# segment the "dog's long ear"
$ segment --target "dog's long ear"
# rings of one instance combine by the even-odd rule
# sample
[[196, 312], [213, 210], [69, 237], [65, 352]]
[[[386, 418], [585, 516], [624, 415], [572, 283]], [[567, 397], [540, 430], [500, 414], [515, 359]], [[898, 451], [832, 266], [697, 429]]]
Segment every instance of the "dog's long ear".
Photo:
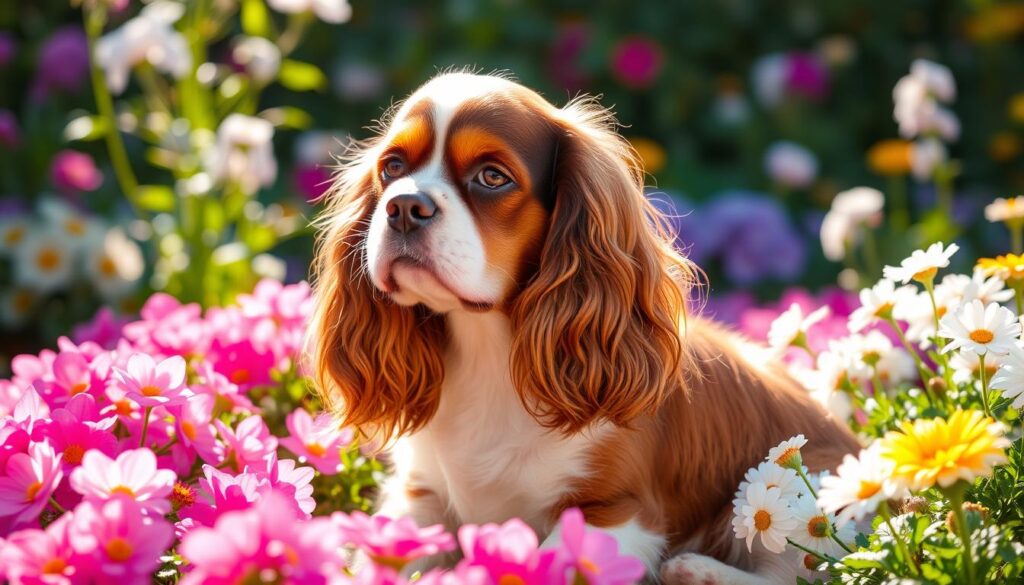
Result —
[[310, 332], [313, 374], [318, 392], [326, 408], [337, 412], [344, 424], [355, 426], [365, 435], [382, 441], [421, 428], [436, 411], [444, 372], [441, 354], [444, 332], [443, 322], [420, 307], [408, 308], [397, 305], [374, 288], [367, 273], [365, 235], [378, 198], [374, 178], [376, 153], [373, 144], [353, 151], [336, 175], [331, 189], [326, 196], [326, 210], [316, 221], [321, 229], [314, 263], [316, 308]]
[[683, 358], [680, 336], [685, 319], [684, 296], [691, 274], [690, 266], [673, 250], [661, 221], [643, 193], [643, 172], [631, 146], [617, 134], [611, 113], [591, 102], [575, 101], [559, 111], [560, 136], [554, 178], [555, 204], [537, 273], [512, 306], [513, 337], [511, 363], [513, 381], [523, 403], [542, 424], [570, 434], [603, 419], [623, 426], [641, 414], [653, 412], [666, 397], [683, 386]]

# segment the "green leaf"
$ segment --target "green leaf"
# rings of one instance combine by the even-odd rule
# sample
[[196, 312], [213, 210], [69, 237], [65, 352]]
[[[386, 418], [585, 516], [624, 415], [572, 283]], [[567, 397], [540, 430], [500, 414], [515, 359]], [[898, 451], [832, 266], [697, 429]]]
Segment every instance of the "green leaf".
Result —
[[157, 212], [169, 212], [174, 211], [176, 204], [177, 198], [174, 192], [170, 187], [162, 185], [140, 185], [136, 192], [136, 201], [139, 206], [148, 211]]
[[861, 551], [850, 554], [846, 556], [842, 559], [842, 564], [855, 569], [885, 568], [884, 562], [889, 555], [889, 550], [877, 551], [879, 552], [869, 551]]
[[282, 62], [279, 74], [279, 81], [285, 87], [294, 91], [304, 91], [319, 90], [326, 86], [327, 78], [320, 68], [313, 64], [287, 59]]
[[256, 254], [264, 252], [273, 247], [277, 242], [277, 237], [275, 231], [269, 226], [257, 224], [249, 225], [244, 233], [243, 240], [250, 248], [252, 254]]
[[305, 111], [299, 108], [288, 106], [270, 108], [260, 113], [260, 117], [270, 122], [277, 127], [286, 129], [303, 130], [311, 127], [313, 123], [313, 119], [311, 115]]
[[101, 139], [107, 134], [110, 126], [106, 119], [99, 116], [93, 116], [88, 115], [78, 117], [70, 121], [64, 128], [63, 134], [66, 141], [93, 141]]
[[243, 32], [249, 36], [269, 37], [270, 31], [270, 16], [263, 0], [243, 0], [241, 7], [241, 20]]

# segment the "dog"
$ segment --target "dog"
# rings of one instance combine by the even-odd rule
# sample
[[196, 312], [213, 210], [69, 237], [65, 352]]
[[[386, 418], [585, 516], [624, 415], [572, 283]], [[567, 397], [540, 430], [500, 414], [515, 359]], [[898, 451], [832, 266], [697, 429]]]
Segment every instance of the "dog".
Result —
[[591, 99], [577, 99], [560, 108], [504, 76], [454, 72], [435, 76], [384, 118], [377, 137], [351, 150], [326, 197], [314, 269], [317, 304], [312, 329], [311, 367], [323, 404], [369, 439], [388, 447], [395, 471], [382, 487], [381, 514], [411, 517], [421, 525], [500, 522], [519, 516], [550, 544], [561, 511], [580, 507], [588, 523], [615, 536], [622, 552], [642, 559], [652, 579], [683, 583], [793, 583], [800, 560], [773, 555], [757, 545], [751, 553], [731, 532], [732, 497], [746, 470], [763, 459], [771, 447], [795, 434], [805, 434], [804, 462], [812, 471], [834, 467], [859, 445], [845, 425], [828, 414], [763, 351], [721, 327], [687, 312], [687, 299], [697, 271], [672, 246], [669, 232], [644, 194], [643, 168], [609, 112]]

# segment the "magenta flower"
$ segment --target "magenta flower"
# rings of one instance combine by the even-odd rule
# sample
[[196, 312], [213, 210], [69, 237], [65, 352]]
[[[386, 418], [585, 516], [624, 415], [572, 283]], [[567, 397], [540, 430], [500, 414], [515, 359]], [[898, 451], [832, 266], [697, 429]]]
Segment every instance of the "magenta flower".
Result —
[[44, 101], [52, 92], [71, 93], [77, 92], [85, 83], [89, 74], [89, 52], [86, 35], [79, 26], [69, 25], [58, 29], [44, 42], [39, 51], [36, 75], [31, 90], [32, 98], [36, 101]]
[[278, 440], [269, 431], [261, 417], [257, 416], [248, 416], [237, 424], [234, 430], [219, 420], [213, 420], [228, 450], [227, 457], [232, 459], [236, 471], [240, 471], [248, 465], [260, 470], [265, 467], [264, 459], [278, 448]]
[[247, 335], [245, 339], [235, 342], [225, 342], [220, 339], [215, 339], [209, 348], [208, 358], [215, 370], [222, 374], [243, 390], [247, 390], [259, 385], [271, 383], [270, 370], [276, 366], [275, 356], [270, 349], [258, 349]]
[[323, 474], [330, 475], [336, 474], [343, 469], [339, 452], [351, 442], [353, 435], [350, 429], [340, 428], [337, 422], [329, 415], [323, 414], [314, 420], [306, 410], [298, 408], [287, 417], [286, 423], [290, 436], [281, 439], [280, 444], [299, 457], [300, 462], [308, 462]]
[[89, 363], [85, 356], [78, 352], [63, 351], [57, 355], [52, 366], [55, 394], [52, 401], [56, 404], [62, 404], [72, 397], [78, 394], [90, 391], [92, 387], [92, 375], [89, 368]]
[[123, 328], [124, 337], [140, 351], [156, 354], [188, 356], [204, 355], [208, 348], [210, 340], [210, 331], [201, 314], [201, 307], [194, 303], [183, 305], [172, 296], [164, 293], [156, 293], [147, 300], [140, 313], [142, 320], [126, 324]]
[[28, 529], [13, 533], [7, 540], [5, 546], [0, 546], [0, 563], [7, 572], [7, 577], [12, 584], [26, 583], [54, 585], [62, 585], [74, 583], [83, 583], [87, 580], [81, 565], [85, 564], [74, 552], [70, 545], [69, 529], [73, 514], [67, 513], [58, 518], [44, 530]]
[[464, 554], [463, 563], [469, 566], [485, 567], [494, 583], [514, 582], [526, 585], [542, 585], [559, 581], [555, 575], [557, 568], [555, 564], [557, 551], [553, 549], [539, 550], [537, 537], [533, 530], [519, 519], [512, 519], [501, 525], [489, 524], [480, 526], [472, 525], [464, 525], [459, 529], [458, 539]]
[[212, 425], [213, 410], [216, 400], [215, 396], [208, 394], [196, 394], [183, 404], [171, 409], [175, 419], [175, 432], [179, 443], [198, 454], [206, 462], [217, 466], [223, 461], [225, 448], [218, 440], [216, 428]]
[[278, 459], [276, 453], [271, 453], [265, 460], [265, 472], [256, 472], [260, 477], [266, 479], [270, 488], [277, 492], [293, 497], [296, 515], [310, 517], [317, 504], [312, 496], [314, 489], [311, 483], [315, 475], [313, 468], [304, 466], [297, 466], [295, 461], [291, 459]]
[[618, 81], [627, 87], [633, 89], [643, 89], [653, 84], [661, 70], [663, 61], [661, 49], [655, 42], [644, 37], [635, 36], [627, 38], [621, 41], [614, 47], [611, 59], [612, 72]]
[[[47, 440], [61, 456], [64, 471], [68, 473], [81, 464], [86, 453], [95, 449], [111, 457], [117, 450], [117, 442], [115, 436], [109, 430], [109, 423], [90, 423], [79, 418], [72, 410], [61, 408], [53, 411], [49, 421], [43, 423], [34, 430], [33, 436], [34, 440]], [[91, 395], [82, 395], [81, 399], [75, 399], [75, 404], [91, 400]]]
[[447, 533], [442, 525], [436, 525], [420, 529], [411, 518], [406, 517], [394, 519], [381, 515], [370, 516], [360, 511], [355, 511], [347, 515], [338, 511], [330, 518], [341, 531], [344, 542], [357, 547], [368, 554], [375, 562], [398, 569], [417, 558], [455, 549], [455, 542], [451, 535]]
[[810, 53], [798, 53], [790, 53], [787, 57], [786, 83], [789, 91], [815, 100], [819, 100], [825, 97], [828, 91], [828, 71], [825, 65], [819, 57]]
[[0, 475], [6, 475], [6, 467], [7, 463], [13, 455], [27, 453], [31, 442], [29, 432], [20, 426], [13, 418], [9, 417], [0, 418]]
[[123, 326], [128, 321], [117, 318], [110, 307], [101, 307], [91, 321], [76, 326], [73, 330], [73, 337], [76, 343], [93, 342], [106, 349], [112, 349], [117, 343], [121, 336]]
[[306, 201], [311, 204], [320, 200], [324, 194], [328, 192], [331, 182], [331, 173], [320, 165], [301, 165], [296, 167], [293, 173], [293, 186], [298, 193], [302, 194]]
[[13, 148], [19, 145], [21, 141], [21, 131], [16, 117], [14, 113], [7, 109], [0, 109], [0, 145], [9, 148]]
[[198, 394], [207, 394], [214, 397], [217, 411], [221, 412], [243, 412], [254, 413], [258, 410], [247, 396], [241, 392], [240, 388], [229, 380], [222, 374], [216, 371], [208, 361], [202, 361], [195, 365], [196, 375], [196, 382], [189, 388]]
[[185, 388], [186, 364], [181, 356], [172, 356], [158, 363], [146, 353], [137, 353], [129, 357], [126, 370], [118, 368], [114, 369], [121, 382], [121, 386], [128, 399], [144, 407], [167, 406], [182, 404], [188, 399], [189, 391]]
[[85, 501], [75, 508], [70, 530], [70, 542], [74, 551], [90, 560], [97, 582], [115, 583], [126, 585], [150, 583], [152, 573], [160, 563], [160, 557], [171, 544], [173, 537], [173, 530], [170, 524], [160, 517], [147, 514], [139, 504], [128, 498], [117, 498], [101, 502]]
[[[563, 564], [564, 570], [573, 570], [576, 576], [582, 576], [589, 585], [629, 585], [639, 582], [646, 570], [642, 562], [633, 557], [619, 555], [618, 543], [614, 537], [598, 530], [587, 530], [582, 512], [576, 508], [564, 511], [560, 520], [560, 533], [562, 546], [559, 550], [559, 562]], [[565, 582], [577, 582], [578, 578], [572, 578]]]
[[103, 181], [103, 176], [90, 155], [72, 150], [62, 150], [55, 155], [51, 164], [50, 173], [51, 182], [56, 190], [67, 195], [74, 195], [84, 191], [93, 191], [99, 188]]
[[114, 460], [97, 450], [92, 450], [85, 453], [81, 466], [74, 470], [70, 477], [70, 484], [73, 489], [87, 498], [102, 500], [112, 499], [129, 499], [139, 503], [144, 510], [166, 515], [171, 506], [167, 498], [172, 490], [176, 477], [173, 471], [157, 468], [156, 457], [150, 449], [136, 449], [123, 452]]
[[56, 454], [48, 442], [30, 444], [27, 453], [16, 453], [7, 460], [4, 476], [0, 477], [0, 517], [11, 517], [12, 526], [17, 527], [27, 525], [35, 521], [46, 506], [50, 497], [63, 477], [60, 456]]
[[345, 564], [342, 556], [338, 530], [329, 519], [321, 518], [303, 521], [291, 514], [286, 496], [271, 491], [251, 509], [227, 513], [218, 519], [214, 527], [198, 527], [186, 534], [178, 550], [193, 568], [182, 580], [183, 585], [203, 584], [224, 585], [258, 579], [265, 581], [297, 583], [326, 583], [328, 574], [339, 575]]

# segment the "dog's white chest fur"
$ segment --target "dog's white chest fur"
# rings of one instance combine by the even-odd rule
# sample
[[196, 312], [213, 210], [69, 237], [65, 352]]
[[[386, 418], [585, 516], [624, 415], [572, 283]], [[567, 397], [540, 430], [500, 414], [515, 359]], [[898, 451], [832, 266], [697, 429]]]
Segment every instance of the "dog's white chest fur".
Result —
[[439, 496], [448, 512], [457, 523], [501, 522], [519, 516], [542, 535], [547, 531], [550, 507], [571, 488], [571, 479], [585, 473], [585, 449], [593, 440], [593, 433], [581, 434], [566, 439], [543, 428], [526, 412], [514, 390], [509, 373], [510, 328], [507, 318], [496, 313], [478, 314], [455, 312], [448, 315], [451, 337], [446, 357], [446, 375], [439, 409], [433, 420], [421, 431], [404, 440], [396, 463], [415, 466], [410, 471]]

